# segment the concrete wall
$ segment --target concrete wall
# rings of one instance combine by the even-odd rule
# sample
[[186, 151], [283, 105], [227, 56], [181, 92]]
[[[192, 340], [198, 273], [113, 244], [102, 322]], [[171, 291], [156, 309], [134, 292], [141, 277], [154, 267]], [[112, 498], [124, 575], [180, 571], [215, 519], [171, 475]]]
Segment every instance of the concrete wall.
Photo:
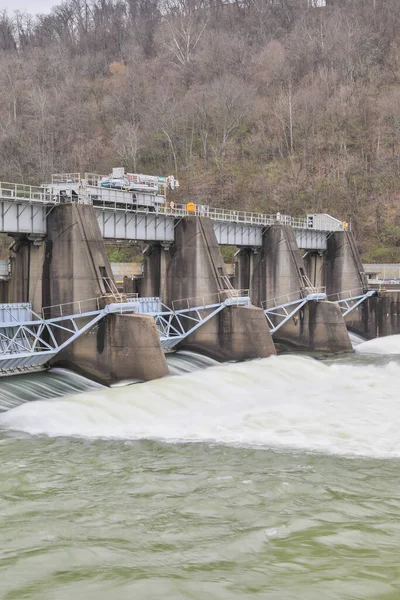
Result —
[[350, 232], [336, 232], [328, 237], [326, 256], [326, 286], [328, 295], [337, 293], [343, 291], [355, 290], [365, 288], [366, 284], [365, 278], [363, 274], [363, 267], [353, 234]]
[[153, 317], [143, 315], [123, 315], [113, 314], [108, 315], [86, 334], [79, 338], [53, 359], [52, 365], [65, 367], [81, 373], [105, 385], [110, 385], [119, 381], [128, 379], [149, 380], [165, 376], [169, 374], [168, 366], [163, 352], [160, 346], [159, 338]]

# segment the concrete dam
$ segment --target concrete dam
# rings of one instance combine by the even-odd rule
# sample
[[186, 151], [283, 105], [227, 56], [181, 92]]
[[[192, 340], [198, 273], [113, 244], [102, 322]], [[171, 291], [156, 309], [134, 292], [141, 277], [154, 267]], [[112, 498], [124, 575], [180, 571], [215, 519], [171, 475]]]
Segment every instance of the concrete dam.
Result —
[[[383, 292], [368, 289], [353, 235], [341, 222], [328, 215], [308, 215], [304, 219], [220, 210], [204, 206], [167, 204], [165, 200], [151, 203], [151, 196], [143, 186], [139, 191], [105, 189], [94, 176], [82, 179], [68, 174], [50, 186], [38, 188], [16, 184], [0, 184], [1, 230], [14, 238], [11, 248], [11, 279], [3, 289], [0, 310], [0, 370], [3, 375], [39, 369], [46, 365], [66, 367], [107, 386], [128, 379], [149, 380], [169, 375], [165, 353], [178, 349], [194, 351], [220, 361], [239, 361], [270, 356], [280, 350], [338, 353], [352, 351], [347, 327], [369, 338], [396, 332], [398, 324], [397, 301]], [[105, 238], [146, 242], [143, 276], [134, 290], [122, 294], [116, 287], [104, 243]], [[220, 249], [221, 243], [237, 246], [234, 280], [228, 277]]]

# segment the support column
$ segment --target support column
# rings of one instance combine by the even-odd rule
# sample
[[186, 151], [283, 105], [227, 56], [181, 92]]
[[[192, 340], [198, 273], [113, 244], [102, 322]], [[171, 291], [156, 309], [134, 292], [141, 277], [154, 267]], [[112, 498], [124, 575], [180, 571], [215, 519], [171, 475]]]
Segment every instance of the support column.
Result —
[[176, 300], [194, 297], [209, 297], [230, 287], [225, 266], [214, 231], [213, 224], [210, 219], [202, 217], [188, 217], [180, 220], [175, 229], [175, 242], [169, 252], [169, 259], [166, 274], [165, 295], [164, 302], [169, 305]]
[[324, 287], [326, 279], [325, 270], [325, 259], [323, 251], [310, 251], [305, 253], [305, 255], [303, 258], [307, 276], [314, 287], [319, 288]]
[[9, 289], [9, 302], [28, 302], [32, 303], [33, 311], [39, 314], [42, 308], [42, 278], [45, 249], [45, 245], [43, 237], [28, 236], [18, 236], [11, 248], [10, 258], [11, 262], [11, 279]]
[[235, 256], [235, 267], [234, 286], [238, 289], [250, 289], [254, 268], [255, 258], [258, 253], [259, 249], [255, 247], [256, 248], [241, 248]]
[[144, 254], [143, 273], [143, 277], [140, 283], [140, 296], [145, 297], [160, 297], [165, 304], [167, 272], [170, 255], [169, 252], [171, 245], [170, 243], [161, 244], [157, 244], [148, 245]]
[[54, 207], [47, 219], [48, 236], [46, 242], [46, 251], [44, 264], [43, 285], [43, 306], [49, 306], [75, 302], [81, 300], [93, 299], [110, 292], [108, 281], [114, 283], [113, 275], [97, 220], [92, 205], [67, 204]]

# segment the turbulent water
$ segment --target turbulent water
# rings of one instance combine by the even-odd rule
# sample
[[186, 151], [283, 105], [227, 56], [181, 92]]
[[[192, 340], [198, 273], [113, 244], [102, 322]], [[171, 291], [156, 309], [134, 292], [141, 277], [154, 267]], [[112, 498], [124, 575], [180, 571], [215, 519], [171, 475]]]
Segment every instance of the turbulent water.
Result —
[[283, 600], [356, 599], [397, 600], [400, 596], [400, 486], [400, 343], [387, 337], [386, 343], [359, 342], [354, 356], [328, 362], [289, 355], [223, 366], [191, 355], [170, 357], [170, 364], [182, 375], [120, 388], [99, 388], [64, 397], [27, 402], [0, 415], [0, 444], [2, 464], [0, 471], [0, 599], [8, 599], [199, 599], [262, 599]]
[[53, 369], [50, 371], [44, 371], [36, 373], [10, 376], [0, 378], [0, 412], [8, 410], [26, 402], [37, 400], [38, 398], [47, 399], [74, 394], [91, 389], [101, 388], [102, 386], [88, 379], [64, 369]]

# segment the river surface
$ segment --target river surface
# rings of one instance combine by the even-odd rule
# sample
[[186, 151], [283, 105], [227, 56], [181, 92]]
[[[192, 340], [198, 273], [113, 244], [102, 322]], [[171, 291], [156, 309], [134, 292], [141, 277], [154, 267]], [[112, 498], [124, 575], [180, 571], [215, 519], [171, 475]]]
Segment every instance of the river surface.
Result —
[[[225, 366], [187, 355], [169, 358], [176, 377], [109, 390], [60, 371], [22, 379], [12, 408], [0, 415], [0, 600], [195, 600], [262, 599], [279, 600], [362, 599], [396, 600], [400, 599], [400, 343], [397, 337], [359, 345], [355, 355], [324, 361], [289, 355]], [[0, 383], [0, 401], [14, 402], [10, 379]]]

